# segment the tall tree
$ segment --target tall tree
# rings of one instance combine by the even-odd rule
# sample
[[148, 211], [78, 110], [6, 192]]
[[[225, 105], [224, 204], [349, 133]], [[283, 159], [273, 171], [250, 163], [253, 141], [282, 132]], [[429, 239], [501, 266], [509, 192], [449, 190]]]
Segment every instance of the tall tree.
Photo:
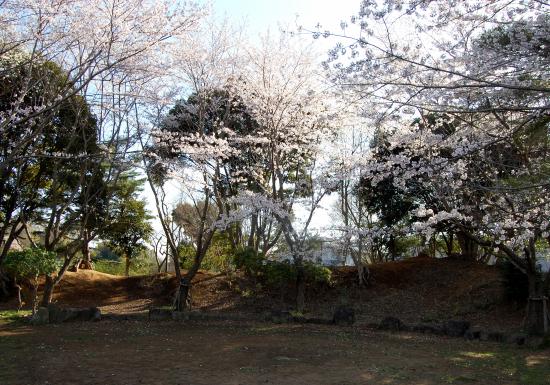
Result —
[[132, 259], [136, 257], [139, 252], [143, 250], [153, 234], [153, 230], [150, 221], [153, 217], [149, 213], [146, 208], [146, 202], [139, 197], [143, 190], [144, 180], [138, 178], [138, 174], [128, 171], [120, 175], [116, 184], [110, 194], [111, 198], [109, 216], [103, 224], [99, 237], [108, 241], [115, 251], [121, 253], [125, 263], [125, 273], [128, 277]]
[[[549, 72], [548, 37], [550, 29], [547, 3], [539, 1], [474, 1], [450, 2], [435, 0], [427, 2], [362, 2], [359, 14], [352, 18], [360, 30], [357, 36], [347, 35], [349, 45], [340, 44], [333, 52], [327, 66], [339, 61], [342, 51], [351, 52], [352, 61], [333, 66], [336, 82], [369, 102], [362, 106], [363, 111], [371, 116], [375, 125], [390, 133], [388, 150], [400, 149], [379, 162], [374, 154], [361, 165], [364, 176], [373, 187], [390, 177], [397, 192], [409, 193], [411, 180], [429, 190], [434, 199], [408, 211], [414, 218], [410, 230], [431, 237], [439, 226], [452, 226], [464, 236], [508, 259], [526, 273], [530, 283], [528, 329], [541, 332], [546, 323], [543, 304], [549, 283], [548, 277], [537, 273], [536, 242], [547, 235], [550, 203], [547, 199], [548, 128]], [[424, 119], [431, 114], [438, 116], [435, 126], [442, 127], [452, 121], [456, 131], [451, 135], [442, 135], [435, 130], [423, 129], [422, 124], [410, 125], [411, 114]]]

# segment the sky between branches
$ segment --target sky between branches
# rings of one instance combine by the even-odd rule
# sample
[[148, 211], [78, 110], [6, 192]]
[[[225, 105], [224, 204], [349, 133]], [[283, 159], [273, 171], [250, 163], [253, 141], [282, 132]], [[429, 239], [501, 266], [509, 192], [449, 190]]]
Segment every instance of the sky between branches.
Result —
[[[359, 5], [359, 0], [341, 0], [337, 1], [329, 0], [212, 0], [210, 4], [213, 14], [220, 18], [227, 17], [230, 22], [236, 25], [244, 25], [248, 39], [253, 41], [266, 32], [277, 33], [281, 29], [295, 30], [299, 26], [313, 31], [318, 25], [320, 30], [327, 30], [339, 31], [341, 21], [349, 21], [350, 17], [357, 12]], [[335, 201], [335, 196], [323, 199], [322, 207], [315, 212], [312, 224], [313, 233], [322, 232], [328, 228], [332, 221], [330, 212]], [[331, 38], [323, 39], [314, 40], [318, 52], [320, 52], [319, 63], [327, 58], [326, 52], [336, 44], [336, 40]], [[178, 183], [170, 183], [167, 191], [174, 205], [180, 198]], [[148, 202], [148, 208], [150, 212], [155, 213], [154, 198], [147, 185], [144, 195]], [[154, 227], [156, 231], [161, 232], [162, 228], [159, 221], [154, 219]], [[298, 206], [296, 215], [300, 218], [300, 210]]]

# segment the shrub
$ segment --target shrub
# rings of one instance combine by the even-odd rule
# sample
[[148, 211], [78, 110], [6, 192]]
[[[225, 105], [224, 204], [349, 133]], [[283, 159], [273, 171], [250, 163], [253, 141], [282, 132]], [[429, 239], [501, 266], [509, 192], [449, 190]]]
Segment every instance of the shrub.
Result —
[[261, 272], [264, 265], [265, 260], [265, 256], [261, 253], [257, 253], [254, 249], [250, 248], [242, 248], [244, 249], [237, 250], [234, 255], [233, 262], [236, 268], [244, 271], [246, 275], [253, 277], [257, 276]]
[[[297, 270], [295, 265], [289, 260], [281, 261], [268, 261], [263, 254], [255, 252], [253, 249], [246, 248], [236, 252], [234, 256], [234, 263], [237, 269], [243, 270], [248, 277], [256, 277], [261, 276], [268, 285], [280, 287], [286, 285], [290, 282], [295, 282], [297, 277]], [[307, 282], [325, 283], [330, 284], [331, 280], [331, 270], [318, 264], [308, 261], [304, 261], [305, 278]]]
[[3, 267], [6, 272], [16, 278], [25, 279], [35, 279], [42, 275], [48, 275], [56, 271], [60, 266], [60, 262], [54, 252], [48, 251], [41, 248], [30, 248], [20, 251], [10, 251], [7, 255], [3, 262]]
[[332, 274], [331, 270], [324, 266], [320, 265], [310, 262], [306, 262], [305, 265], [306, 275], [306, 279], [313, 282], [329, 284], [331, 283]]
[[[145, 252], [142, 252], [134, 258], [132, 258], [129, 271], [130, 276], [154, 274], [157, 270], [157, 267], [152, 257]], [[119, 259], [118, 260], [102, 259], [94, 259], [94, 267], [95, 271], [113, 275], [125, 276], [125, 263]]]
[[[262, 265], [261, 271], [268, 285], [283, 286], [291, 282], [296, 281], [297, 275], [297, 270], [295, 265], [289, 261], [278, 262], [274, 261], [270, 261]], [[307, 282], [314, 283], [321, 283], [330, 284], [332, 273], [329, 268], [307, 261], [304, 262], [305, 278]]]
[[[60, 262], [54, 252], [44, 250], [43, 248], [31, 248], [20, 251], [13, 251], [9, 252], [3, 262], [2, 266], [5, 271], [16, 279], [27, 281], [33, 287], [32, 302], [32, 307], [33, 315], [36, 309], [38, 284], [37, 279], [40, 276], [50, 275], [60, 267]], [[20, 292], [19, 293], [19, 307], [21, 307]], [[21, 290], [21, 286], [17, 286], [18, 290]]]
[[262, 273], [267, 284], [273, 286], [283, 286], [287, 284], [296, 280], [297, 274], [295, 266], [288, 261], [279, 262], [275, 261], [268, 261], [262, 266]]

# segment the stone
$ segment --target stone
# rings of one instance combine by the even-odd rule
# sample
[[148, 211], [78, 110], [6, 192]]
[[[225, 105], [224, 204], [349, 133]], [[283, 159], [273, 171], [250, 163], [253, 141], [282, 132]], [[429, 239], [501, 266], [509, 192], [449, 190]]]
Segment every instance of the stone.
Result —
[[469, 329], [464, 333], [464, 338], [467, 340], [479, 340], [481, 337], [481, 331], [477, 330]]
[[304, 323], [313, 324], [328, 325], [333, 324], [333, 320], [332, 319], [328, 319], [315, 317], [308, 317], [310, 318], [305, 318]]
[[524, 334], [518, 333], [520, 334], [513, 334], [509, 336], [508, 335], [507, 342], [510, 343], [515, 344], [519, 346], [525, 345], [526, 344], [527, 336]]
[[157, 308], [153, 308], [149, 310], [149, 320], [156, 321], [168, 320], [172, 319], [172, 310], [168, 309]]
[[287, 323], [291, 320], [292, 316], [289, 311], [273, 310], [270, 315], [270, 320], [273, 322], [278, 324], [283, 323]]
[[190, 317], [188, 312], [175, 311], [171, 313], [171, 316], [172, 320], [177, 321], [188, 321]]
[[413, 325], [410, 329], [411, 331], [416, 332], [431, 334], [441, 335], [445, 334], [443, 328], [437, 325], [423, 324], [416, 324], [418, 325]]
[[482, 332], [480, 338], [483, 341], [503, 342], [505, 342], [506, 339], [504, 334], [500, 332]]
[[365, 327], [368, 329], [378, 329], [379, 327], [379, 323], [375, 322], [370, 322], [365, 325]]
[[333, 323], [337, 325], [353, 325], [355, 322], [355, 309], [348, 307], [344, 306], [340, 306], [335, 309], [333, 316]]
[[398, 318], [392, 317], [386, 317], [381, 321], [379, 325], [379, 329], [383, 330], [394, 331], [398, 331], [402, 329], [402, 323]]
[[37, 311], [32, 317], [30, 321], [31, 325], [41, 325], [48, 324], [49, 322], [49, 313], [48, 308], [44, 307], [39, 307]]
[[71, 321], [92, 321], [96, 322], [101, 320], [101, 312], [98, 308], [94, 307], [86, 308], [61, 308], [54, 304], [48, 304], [49, 318], [49, 323], [59, 323]]
[[444, 323], [443, 328], [445, 332], [445, 334], [451, 337], [463, 337], [468, 329], [470, 328], [470, 323], [466, 321], [458, 320], [451, 320]]

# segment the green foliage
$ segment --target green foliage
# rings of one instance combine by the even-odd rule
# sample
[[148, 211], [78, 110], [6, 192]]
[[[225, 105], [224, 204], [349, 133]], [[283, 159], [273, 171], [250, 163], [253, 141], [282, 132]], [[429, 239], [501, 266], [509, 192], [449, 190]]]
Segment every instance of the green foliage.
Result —
[[269, 261], [261, 266], [262, 274], [267, 284], [273, 286], [284, 286], [291, 282], [295, 282], [297, 277], [297, 272], [295, 266], [288, 261], [279, 262], [273, 261]]
[[0, 311], [0, 323], [2, 322], [17, 323], [21, 323], [25, 322], [27, 318], [32, 314], [31, 310], [4, 310]]
[[[144, 275], [155, 273], [157, 268], [154, 261], [145, 251], [133, 258], [129, 271], [129, 276]], [[94, 268], [96, 271], [108, 274], [120, 276], [125, 276], [125, 263], [119, 259], [118, 260], [106, 259], [94, 259]]]
[[[268, 285], [273, 286], [281, 287], [297, 280], [297, 269], [296, 265], [287, 260], [283, 261], [267, 261], [262, 253], [256, 253], [253, 249], [247, 248], [239, 251], [235, 254], [234, 262], [237, 269], [243, 270], [249, 277], [262, 277]], [[331, 284], [331, 272], [329, 268], [307, 261], [304, 264], [305, 280], [310, 282]]]
[[109, 217], [105, 219], [106, 223], [103, 227], [101, 237], [109, 243], [109, 247], [114, 251], [125, 256], [127, 258], [132, 259], [142, 251], [145, 247], [144, 242], [153, 234], [153, 229], [150, 221], [152, 217], [146, 208], [146, 202], [140, 198], [140, 194], [143, 188], [144, 180], [138, 178], [136, 173], [128, 171], [121, 174], [117, 181], [116, 186], [112, 187], [111, 209]]
[[305, 268], [306, 280], [319, 283], [330, 284], [332, 278], [332, 274], [331, 270], [324, 266], [310, 262], [306, 262], [304, 265]]
[[96, 248], [96, 252], [93, 258], [96, 261], [103, 260], [116, 261], [117, 261], [121, 258], [107, 245], [109, 244], [101, 243]]
[[[217, 272], [227, 272], [233, 269], [234, 265], [234, 254], [228, 234], [224, 232], [217, 232], [214, 235], [210, 245], [201, 264], [201, 268], [207, 270]], [[181, 263], [181, 267], [184, 269], [189, 269], [193, 264], [196, 251], [194, 246], [190, 243], [183, 243], [178, 246]]]
[[[10, 117], [13, 121], [3, 125], [0, 137], [0, 152], [3, 158], [2, 174], [0, 173], [0, 227], [10, 227], [20, 217], [24, 217], [27, 222], [36, 223], [45, 219], [52, 207], [66, 207], [69, 211], [77, 212], [83, 208], [81, 204], [85, 199], [88, 207], [95, 206], [98, 195], [93, 194], [83, 197], [85, 191], [90, 191], [82, 187], [96, 177], [97, 155], [101, 151], [98, 145], [96, 120], [84, 98], [73, 93], [73, 86], [66, 71], [53, 62], [39, 60], [31, 60], [28, 54], [15, 50], [0, 58], [0, 66], [3, 70], [0, 74], [0, 114]], [[39, 113], [30, 121], [25, 119], [24, 115], [12, 111], [15, 105], [19, 110], [40, 111], [45, 106], [57, 106], [46, 113]], [[76, 162], [68, 160], [64, 157], [52, 156], [60, 153], [72, 156], [91, 155]], [[59, 99], [60, 94], [72, 95]], [[72, 219], [79, 215], [71, 215]]]
[[232, 246], [227, 233], [223, 232], [216, 232], [214, 235], [205, 257], [202, 263], [202, 268], [207, 270], [219, 272], [228, 272], [233, 266], [233, 253]]
[[264, 254], [258, 253], [253, 249], [251, 248], [244, 248], [236, 251], [233, 260], [236, 268], [245, 272], [249, 276], [255, 276], [261, 271], [265, 258]]
[[15, 277], [25, 279], [34, 279], [39, 276], [44, 275], [48, 275], [57, 270], [60, 266], [60, 262], [57, 258], [55, 253], [41, 248], [30, 248], [20, 251], [12, 251], [8, 253], [2, 264], [4, 270]]
[[[270, 261], [262, 265], [261, 272], [268, 285], [277, 286], [284, 286], [292, 282], [295, 282], [297, 278], [297, 266], [289, 261], [278, 262], [276, 261]], [[331, 282], [332, 273], [330, 269], [312, 262], [306, 261], [303, 266], [304, 268], [306, 282], [313, 283], [330, 284]]]

